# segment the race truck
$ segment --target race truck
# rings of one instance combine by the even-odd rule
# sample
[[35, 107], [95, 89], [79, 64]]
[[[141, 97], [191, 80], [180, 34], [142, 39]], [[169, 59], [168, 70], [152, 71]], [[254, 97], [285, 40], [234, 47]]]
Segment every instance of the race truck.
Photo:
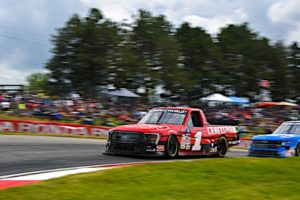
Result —
[[125, 125], [114, 128], [109, 131], [109, 135], [104, 154], [131, 155], [158, 155], [174, 158], [180, 155], [215, 155], [220, 157], [224, 157], [229, 147], [239, 143], [239, 134], [236, 126], [230, 126], [210, 125], [207, 121], [203, 111], [200, 109], [184, 107], [159, 107], [151, 110], [140, 120], [138, 124]]
[[286, 121], [281, 124], [272, 134], [262, 135], [257, 135], [252, 137], [252, 143], [249, 149], [249, 155], [252, 156], [276, 157], [283, 157], [300, 156], [300, 121]]

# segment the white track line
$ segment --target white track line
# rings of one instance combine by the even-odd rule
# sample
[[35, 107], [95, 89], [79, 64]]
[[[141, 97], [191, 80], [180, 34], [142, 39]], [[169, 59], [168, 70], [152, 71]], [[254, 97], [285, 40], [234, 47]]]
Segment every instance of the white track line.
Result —
[[[10, 175], [0, 176], [0, 180], [2, 179], [6, 179], [4, 180], [20, 177], [26, 177], [40, 174], [44, 174], [58, 172], [68, 171], [72, 171], [77, 170], [91, 168], [95, 170], [93, 171], [100, 170], [104, 170], [101, 168], [105, 168], [109, 169], [121, 166], [131, 165], [144, 164], [150, 163], [167, 162], [173, 162], [168, 160], [166, 161], [157, 161], [139, 162], [135, 162], [121, 163], [109, 164], [97, 165], [83, 166], [67, 168], [62, 168], [47, 170], [37, 171], [24, 173], [14, 174]], [[177, 161], [179, 161], [178, 159]]]
[[23, 176], [12, 178], [8, 178], [4, 180], [38, 180], [38, 181], [51, 179], [65, 176], [74, 174], [90, 172], [94, 172], [95, 171], [107, 169], [108, 168], [82, 168], [80, 169], [68, 170], [64, 171], [60, 171], [44, 173], [32, 175]]
[[[52, 178], [56, 178], [68, 175], [81, 173], [92, 172], [96, 171], [109, 169], [126, 166], [153, 163], [161, 163], [168, 162], [183, 161], [188, 162], [193, 161], [198, 159], [176, 159], [174, 160], [169, 160], [149, 161], [133, 162], [121, 163], [109, 164], [95, 165], [83, 166], [66, 168], [62, 168], [47, 170], [38, 171], [23, 173], [8, 175], [4, 176], [0, 176], [0, 180], [47, 180]], [[248, 150], [236, 149], [231, 149], [231, 151], [237, 151], [244, 152]]]

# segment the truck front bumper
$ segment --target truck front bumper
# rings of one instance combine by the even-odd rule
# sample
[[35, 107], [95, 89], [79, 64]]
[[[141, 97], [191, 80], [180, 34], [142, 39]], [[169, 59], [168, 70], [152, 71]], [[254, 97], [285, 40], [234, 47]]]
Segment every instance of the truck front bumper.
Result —
[[114, 143], [108, 142], [106, 145], [106, 149], [104, 153], [104, 154], [113, 155], [126, 155], [145, 156], [164, 156], [165, 154], [165, 145], [161, 143], [157, 144], [159, 145], [151, 144], [151, 145], [143, 143]]
[[277, 148], [276, 149], [270, 148], [256, 148], [250, 147], [248, 151], [248, 155], [250, 156], [267, 157], [291, 157], [295, 155], [295, 149], [283, 147]]

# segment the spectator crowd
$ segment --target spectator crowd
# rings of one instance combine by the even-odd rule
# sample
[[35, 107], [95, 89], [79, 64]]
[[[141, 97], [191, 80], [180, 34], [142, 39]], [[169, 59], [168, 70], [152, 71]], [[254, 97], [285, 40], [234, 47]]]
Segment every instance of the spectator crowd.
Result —
[[[28, 93], [8, 94], [2, 93], [0, 96], [0, 114], [1, 118], [13, 117], [43, 120], [52, 120], [65, 122], [80, 123], [93, 125], [114, 126], [139, 122], [140, 118], [151, 108], [159, 106], [172, 106], [172, 102], [164, 103], [145, 103], [145, 99], [137, 99], [133, 100], [125, 99], [116, 99], [107, 96], [95, 99], [85, 99], [76, 94], [71, 95], [67, 98], [61, 99], [57, 97], [48, 97], [41, 95], [33, 95]], [[220, 105], [212, 107], [199, 102], [199, 104], [187, 106], [198, 107], [203, 109], [210, 123], [227, 124], [232, 124], [239, 125], [242, 133], [260, 133], [271, 133], [281, 122], [288, 120], [300, 120], [299, 111], [297, 108], [277, 107], [255, 108], [254, 106]]]

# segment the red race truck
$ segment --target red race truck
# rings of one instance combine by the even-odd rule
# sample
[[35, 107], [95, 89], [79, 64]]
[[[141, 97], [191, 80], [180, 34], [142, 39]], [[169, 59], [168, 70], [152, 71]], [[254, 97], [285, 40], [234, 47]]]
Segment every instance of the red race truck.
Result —
[[162, 155], [173, 159], [179, 155], [216, 155], [220, 157], [224, 157], [229, 147], [239, 143], [239, 134], [235, 126], [210, 125], [207, 121], [203, 111], [200, 109], [184, 107], [159, 107], [151, 110], [142, 118], [138, 124], [120, 126], [110, 130], [108, 140], [106, 146], [105, 154], [132, 155]]

